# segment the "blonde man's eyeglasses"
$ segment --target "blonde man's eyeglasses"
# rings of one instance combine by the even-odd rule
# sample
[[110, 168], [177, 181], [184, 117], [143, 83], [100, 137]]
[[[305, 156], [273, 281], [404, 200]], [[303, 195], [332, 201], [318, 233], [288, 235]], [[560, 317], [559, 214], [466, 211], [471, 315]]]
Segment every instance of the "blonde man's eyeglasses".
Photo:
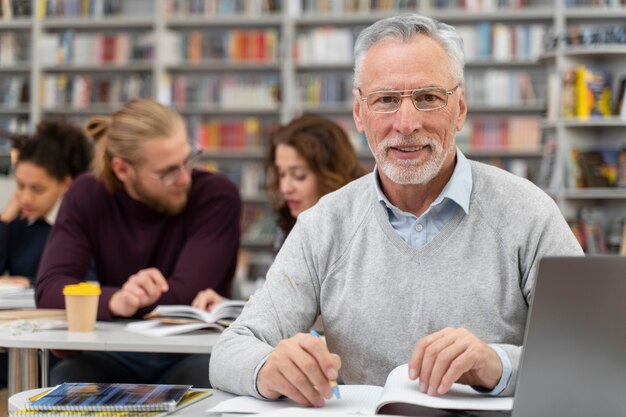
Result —
[[149, 173], [152, 177], [159, 180], [164, 186], [168, 187], [172, 185], [179, 179], [182, 172], [183, 171], [190, 173], [195, 164], [198, 162], [202, 154], [201, 150], [193, 148], [190, 153], [186, 160], [177, 166], [169, 168], [163, 172], [159, 173]]

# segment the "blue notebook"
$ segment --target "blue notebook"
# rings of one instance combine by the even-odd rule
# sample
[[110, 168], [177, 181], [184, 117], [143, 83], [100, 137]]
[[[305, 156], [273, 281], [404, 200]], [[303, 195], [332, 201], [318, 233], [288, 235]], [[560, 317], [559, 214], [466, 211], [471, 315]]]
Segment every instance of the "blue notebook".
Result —
[[55, 411], [174, 411], [178, 402], [191, 387], [191, 385], [139, 384], [97, 383], [63, 383], [41, 397], [25, 405], [25, 409]]

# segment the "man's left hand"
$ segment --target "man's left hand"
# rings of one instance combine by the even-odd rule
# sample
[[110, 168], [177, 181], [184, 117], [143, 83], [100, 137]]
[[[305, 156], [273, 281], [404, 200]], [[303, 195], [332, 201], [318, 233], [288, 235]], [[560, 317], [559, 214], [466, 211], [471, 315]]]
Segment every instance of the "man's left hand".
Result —
[[208, 288], [199, 292], [196, 296], [192, 302], [192, 306], [204, 310], [211, 311], [220, 304], [224, 302], [224, 298], [222, 297], [216, 292], [212, 288]]
[[411, 357], [408, 363], [410, 380], [420, 379], [420, 391], [432, 395], [441, 395], [449, 391], [455, 382], [470, 385], [474, 385], [491, 389], [496, 386], [502, 375], [502, 363], [497, 353], [484, 342], [465, 328], [446, 328], [418, 340], [416, 344]]

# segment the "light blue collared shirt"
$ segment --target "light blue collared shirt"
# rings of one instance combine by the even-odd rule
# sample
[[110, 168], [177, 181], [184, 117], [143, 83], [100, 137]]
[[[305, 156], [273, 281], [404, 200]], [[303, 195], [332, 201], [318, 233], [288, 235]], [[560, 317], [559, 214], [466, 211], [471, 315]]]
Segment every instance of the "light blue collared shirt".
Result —
[[466, 157], [457, 148], [457, 162], [451, 178], [440, 194], [425, 212], [418, 218], [414, 214], [403, 211], [392, 204], [384, 194], [380, 186], [380, 181], [376, 166], [374, 170], [376, 190], [379, 201], [386, 210], [391, 225], [402, 238], [413, 248], [420, 250], [436, 236], [460, 208], [467, 214], [469, 213], [469, 205], [472, 186], [472, 177], [470, 164]]
[[[403, 211], [392, 204], [381, 190], [377, 167], [374, 168], [375, 184], [376, 192], [380, 203], [386, 210], [390, 224], [405, 242], [415, 249], [419, 250], [426, 246], [443, 228], [453, 217], [458, 210], [463, 210], [465, 214], [469, 214], [469, 206], [473, 182], [471, 168], [469, 162], [462, 152], [457, 147], [456, 164], [452, 176], [438, 197], [434, 200], [426, 211], [418, 218], [414, 214]], [[497, 345], [488, 345], [499, 355], [503, 368], [502, 376], [498, 384], [488, 394], [497, 395], [502, 392], [507, 385], [512, 374], [512, 363], [507, 353]]]

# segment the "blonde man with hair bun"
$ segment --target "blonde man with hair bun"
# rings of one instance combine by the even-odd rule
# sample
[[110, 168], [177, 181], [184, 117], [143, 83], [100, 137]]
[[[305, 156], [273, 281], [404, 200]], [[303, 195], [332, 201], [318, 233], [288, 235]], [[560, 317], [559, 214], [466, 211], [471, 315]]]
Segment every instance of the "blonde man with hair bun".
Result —
[[[190, 304], [199, 291], [210, 288], [222, 296], [229, 297], [239, 243], [239, 226], [241, 203], [236, 187], [222, 175], [202, 171], [192, 168], [200, 153], [190, 145], [183, 120], [175, 111], [153, 100], [132, 100], [111, 116], [95, 116], [86, 124], [86, 132], [97, 142], [93, 174], [83, 176], [75, 181], [67, 192], [41, 263], [36, 286], [36, 305], [45, 308], [63, 308], [62, 287], [81, 282], [89, 262], [93, 258], [102, 289], [97, 320], [112, 320], [118, 318], [139, 318], [160, 304]], [[208, 355], [85, 352], [81, 355], [64, 359], [51, 372], [51, 383], [74, 382], [176, 383], [208, 387]]]

